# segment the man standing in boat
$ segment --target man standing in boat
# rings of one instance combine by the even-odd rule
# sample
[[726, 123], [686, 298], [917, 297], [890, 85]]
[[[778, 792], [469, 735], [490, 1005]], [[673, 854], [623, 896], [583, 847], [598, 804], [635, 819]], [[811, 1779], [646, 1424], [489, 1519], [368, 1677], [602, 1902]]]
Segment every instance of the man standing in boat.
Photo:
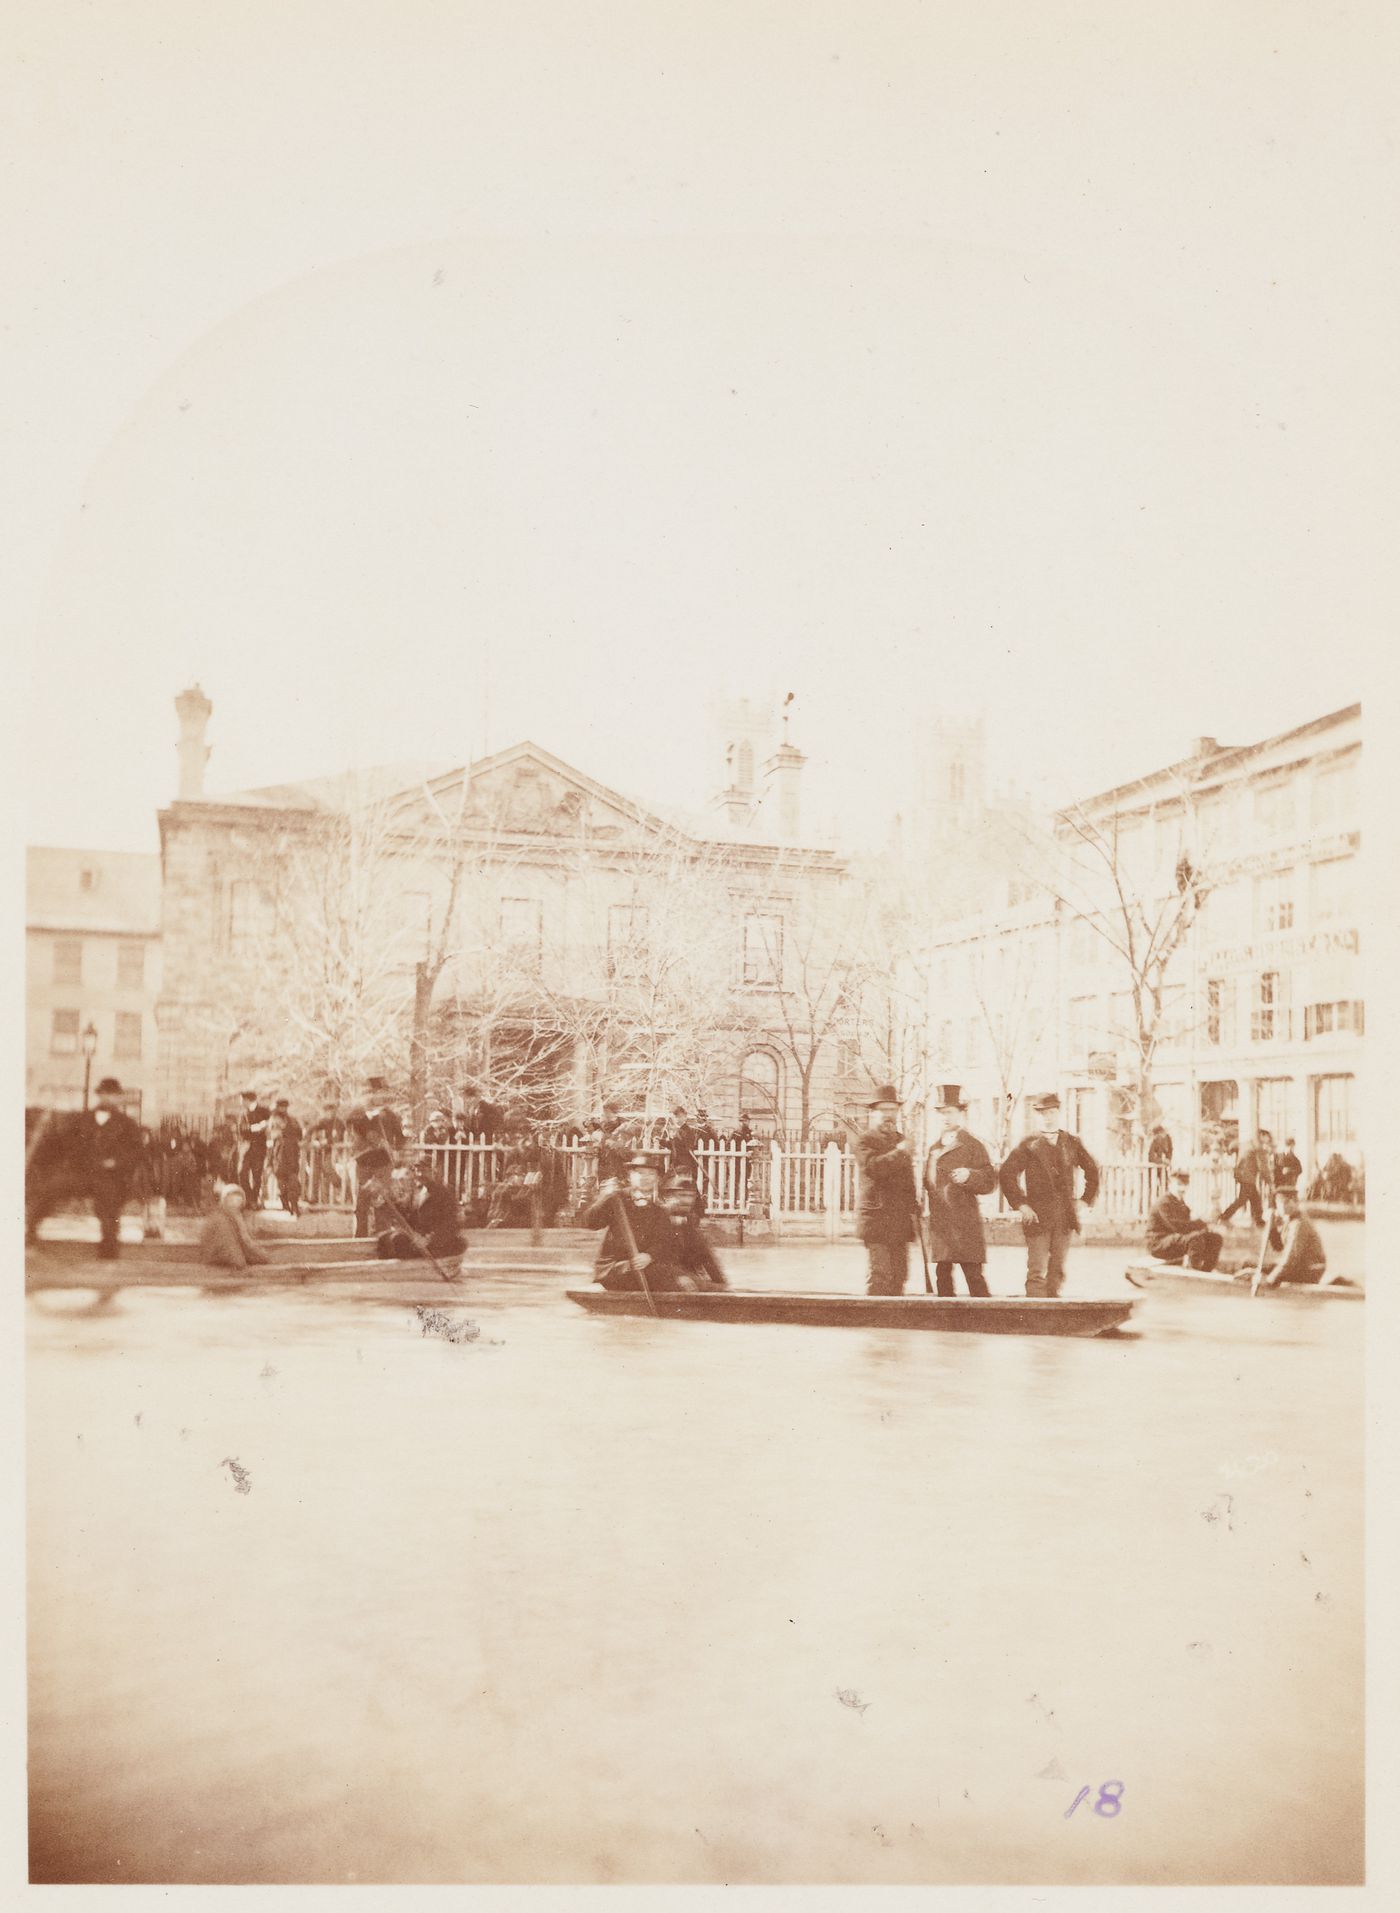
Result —
[[943, 1085], [935, 1093], [940, 1132], [928, 1151], [923, 1178], [928, 1202], [929, 1256], [936, 1266], [937, 1293], [942, 1296], [954, 1295], [953, 1263], [959, 1263], [970, 1296], [985, 1297], [989, 1294], [985, 1279], [986, 1243], [978, 1197], [995, 1192], [998, 1179], [987, 1150], [962, 1124], [966, 1111], [959, 1085]]
[[1076, 1171], [1084, 1176], [1082, 1203], [1090, 1206], [1097, 1195], [1100, 1177], [1098, 1166], [1080, 1139], [1061, 1128], [1059, 1095], [1038, 1096], [1032, 1104], [1040, 1132], [1025, 1139], [1010, 1152], [1000, 1170], [1000, 1185], [1008, 1205], [1020, 1214], [1027, 1252], [1026, 1294], [1030, 1297], [1059, 1297], [1065, 1278], [1065, 1260], [1071, 1240], [1079, 1230], [1079, 1203], [1074, 1192]]
[[1177, 1170], [1171, 1173], [1169, 1190], [1152, 1209], [1147, 1226], [1147, 1249], [1153, 1260], [1178, 1266], [1184, 1264], [1199, 1272], [1211, 1272], [1216, 1268], [1224, 1239], [1203, 1221], [1193, 1216], [1186, 1199], [1190, 1179], [1187, 1170]]
[[894, 1085], [882, 1085], [868, 1106], [869, 1125], [857, 1140], [854, 1151], [859, 1171], [858, 1232], [869, 1256], [868, 1295], [897, 1295], [903, 1293], [909, 1273], [909, 1247], [918, 1223], [918, 1196], [910, 1144], [897, 1126], [901, 1103]]
[[648, 1289], [657, 1292], [679, 1289], [684, 1272], [676, 1261], [678, 1232], [659, 1198], [661, 1159], [659, 1152], [639, 1151], [627, 1163], [628, 1187], [625, 1191], [615, 1177], [604, 1180], [579, 1219], [584, 1227], [604, 1230], [595, 1268], [595, 1281], [606, 1289], [620, 1291]]

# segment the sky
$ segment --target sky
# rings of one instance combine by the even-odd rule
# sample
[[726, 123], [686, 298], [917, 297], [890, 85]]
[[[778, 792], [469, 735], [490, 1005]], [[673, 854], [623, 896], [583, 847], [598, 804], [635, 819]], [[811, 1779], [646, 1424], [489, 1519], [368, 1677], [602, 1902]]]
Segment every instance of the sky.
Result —
[[1373, 555], [1393, 535], [1384, 484], [1395, 155], [1381, 5], [892, 1], [662, 5], [245, 2], [218, 10], [149, 0], [108, 8], [50, 0], [21, 7], [6, 85], [9, 351], [20, 372], [7, 517], [19, 638], [26, 835], [31, 842], [150, 850], [176, 779], [174, 694], [195, 679], [213, 699], [211, 791], [407, 758], [452, 764], [528, 737], [616, 788], [670, 807], [699, 804], [720, 782], [705, 712], [712, 698], [793, 693], [808, 826], [859, 843], [909, 800], [936, 721], [985, 711], [992, 776], [1059, 803], [1184, 756], [1199, 734], [1245, 743], [1354, 701], [1393, 630]]

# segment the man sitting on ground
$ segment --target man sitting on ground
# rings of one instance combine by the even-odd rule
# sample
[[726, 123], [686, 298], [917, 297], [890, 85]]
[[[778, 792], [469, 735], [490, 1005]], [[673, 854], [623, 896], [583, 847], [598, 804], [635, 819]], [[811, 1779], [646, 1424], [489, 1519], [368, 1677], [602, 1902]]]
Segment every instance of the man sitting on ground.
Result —
[[244, 1219], [246, 1197], [243, 1188], [234, 1182], [222, 1189], [218, 1208], [203, 1222], [198, 1244], [199, 1261], [207, 1266], [238, 1269], [270, 1263], [270, 1256], [253, 1238]]
[[1147, 1247], [1154, 1260], [1177, 1266], [1184, 1264], [1202, 1273], [1216, 1269], [1223, 1242], [1222, 1236], [1192, 1215], [1186, 1200], [1189, 1175], [1184, 1169], [1171, 1173], [1168, 1191], [1152, 1209], [1147, 1226]]

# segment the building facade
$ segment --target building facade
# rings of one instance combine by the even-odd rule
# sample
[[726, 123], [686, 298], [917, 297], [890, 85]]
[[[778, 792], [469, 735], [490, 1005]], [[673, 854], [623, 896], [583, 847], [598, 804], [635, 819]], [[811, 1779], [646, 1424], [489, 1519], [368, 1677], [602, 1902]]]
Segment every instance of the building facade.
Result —
[[1291, 1136], [1310, 1176], [1335, 1156], [1361, 1166], [1359, 1102], [1365, 1027], [1359, 917], [1361, 711], [1355, 705], [1244, 748], [1201, 738], [1189, 758], [1069, 808], [1047, 835], [1030, 894], [1010, 903], [1005, 888], [982, 912], [945, 925], [935, 941], [932, 1025], [938, 1065], [966, 1082], [984, 1128], [1024, 1126], [1027, 1099], [1055, 1088], [1066, 1100], [1068, 1121], [1104, 1156], [1127, 1155], [1142, 1139], [1138, 1089], [1144, 1053], [1156, 1109], [1182, 1154], [1269, 1130], [1278, 1143]]
[[129, 1093], [129, 1108], [144, 1121], [153, 1120], [156, 1071], [156, 1005], [161, 986], [160, 863], [157, 855], [59, 848], [29, 848], [26, 875], [26, 1099], [29, 1106], [69, 1111], [82, 1106], [85, 1085], [115, 1074]]
[[637, 804], [530, 742], [435, 776], [331, 780], [209, 797], [202, 790], [207, 699], [181, 696], [181, 796], [160, 814], [164, 964], [159, 1010], [159, 1103], [166, 1114], [204, 1115], [248, 1084], [300, 1101], [355, 1094], [364, 1070], [389, 1075], [401, 1100], [442, 1105], [470, 1079], [489, 1097], [564, 1121], [587, 1119], [607, 1094], [647, 1117], [702, 1105], [719, 1125], [749, 1114], [757, 1130], [796, 1130], [830, 1116], [842, 1092], [841, 940], [856, 888], [841, 858], [799, 840], [801, 754], [779, 732], [760, 759], [749, 726], [726, 752], [721, 786], [706, 819], [681, 821]]

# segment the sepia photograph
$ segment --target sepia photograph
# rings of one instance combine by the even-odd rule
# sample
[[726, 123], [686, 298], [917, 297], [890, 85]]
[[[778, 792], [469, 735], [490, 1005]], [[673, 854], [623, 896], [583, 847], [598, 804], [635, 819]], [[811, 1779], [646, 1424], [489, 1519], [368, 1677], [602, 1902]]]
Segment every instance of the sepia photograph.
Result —
[[1373, 555], [1391, 540], [1373, 406], [1394, 359], [1394, 69], [1387, 9], [1060, 0], [466, 4], [30, 4], [15, 8], [6, 92], [20, 289], [5, 326], [22, 374], [12, 466], [23, 948], [22, 1296], [12, 1329], [18, 1525], [16, 1887], [1271, 1889], [1367, 1887], [1367, 1211], [1378, 888], [1371, 779], [1393, 746], [1369, 673], [1393, 633]]

